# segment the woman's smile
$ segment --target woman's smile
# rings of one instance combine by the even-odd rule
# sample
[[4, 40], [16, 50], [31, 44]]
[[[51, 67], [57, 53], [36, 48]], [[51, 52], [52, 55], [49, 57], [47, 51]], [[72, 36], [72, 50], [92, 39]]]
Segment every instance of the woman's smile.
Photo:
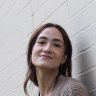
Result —
[[[40, 27], [35, 30], [30, 39], [28, 46], [27, 60], [28, 68], [26, 76], [26, 79], [24, 83], [24, 91], [26, 94], [26, 96], [32, 95], [37, 96], [74, 96], [80, 95], [78, 96], [89, 96], [87, 91], [85, 87], [80, 82], [76, 80], [71, 78], [72, 70], [72, 48], [70, 40], [65, 30], [61, 26], [57, 24], [47, 23]], [[29, 84], [33, 85], [31, 86], [29, 86]], [[29, 88], [27, 87], [31, 87]], [[32, 90], [31, 88], [32, 87]]]
[[32, 53], [32, 61], [35, 66], [50, 68], [58, 68], [64, 58], [64, 43], [63, 38], [61, 34], [58, 29], [57, 29], [53, 27], [49, 28], [47, 28], [42, 31], [38, 37], [34, 45]]
[[40, 55], [41, 59], [44, 60], [49, 60], [53, 58], [54, 57], [52, 57], [48, 55]]

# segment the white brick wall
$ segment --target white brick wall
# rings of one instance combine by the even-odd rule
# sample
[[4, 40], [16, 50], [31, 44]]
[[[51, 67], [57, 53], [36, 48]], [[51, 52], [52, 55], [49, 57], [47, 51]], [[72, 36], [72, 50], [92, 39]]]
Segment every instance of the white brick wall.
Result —
[[50, 22], [57, 23], [61, 25], [65, 28], [69, 35], [71, 39], [73, 47], [73, 58], [72, 56], [73, 62], [73, 77], [79, 79], [85, 84], [88, 89], [90, 93], [90, 96], [96, 96], [96, 74], [95, 76], [96, 70], [96, 58], [95, 60], [96, 54], [96, 11], [95, 13], [96, 5], [96, 0], [0, 0], [0, 96], [24, 96], [23, 90], [22, 86], [24, 81], [26, 70], [26, 51], [28, 40], [29, 40], [30, 34], [35, 27], [43, 23]]
[[31, 10], [31, 1], [29, 0], [0, 0], [0, 96], [24, 96], [23, 87], [23, 85], [22, 87], [24, 81], [26, 69], [26, 51], [28, 40], [30, 35], [29, 35], [33, 29], [32, 11]]

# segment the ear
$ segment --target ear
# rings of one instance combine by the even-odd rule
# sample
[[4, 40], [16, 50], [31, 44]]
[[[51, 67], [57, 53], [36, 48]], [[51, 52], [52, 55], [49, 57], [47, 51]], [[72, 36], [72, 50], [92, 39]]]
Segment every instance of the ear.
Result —
[[65, 55], [61, 62], [61, 64], [64, 64], [67, 58], [67, 56]]

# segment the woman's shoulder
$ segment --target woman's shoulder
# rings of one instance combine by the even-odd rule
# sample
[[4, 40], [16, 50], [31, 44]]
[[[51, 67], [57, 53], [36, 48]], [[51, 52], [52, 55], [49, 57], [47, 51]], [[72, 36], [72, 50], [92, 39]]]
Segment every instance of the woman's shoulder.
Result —
[[66, 85], [67, 86], [74, 86], [72, 87], [77, 86], [85, 87], [83, 83], [80, 81], [74, 78], [70, 77], [66, 77], [61, 75], [59, 78], [59, 81], [57, 82], [60, 82]]
[[[80, 81], [70, 77], [65, 77], [61, 75], [58, 79], [57, 84], [57, 86], [59, 86], [61, 90], [61, 94], [65, 94], [64, 95], [65, 96], [67, 95], [68, 96], [89, 96], [88, 93], [87, 89], [84, 84]], [[64, 96], [62, 95], [60, 95], [62, 96]], [[69, 94], [71, 95], [68, 95]]]

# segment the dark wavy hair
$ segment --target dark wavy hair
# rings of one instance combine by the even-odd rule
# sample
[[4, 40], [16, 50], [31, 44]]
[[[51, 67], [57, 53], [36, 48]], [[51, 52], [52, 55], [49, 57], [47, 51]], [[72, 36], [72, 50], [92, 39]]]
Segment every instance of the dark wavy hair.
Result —
[[31, 58], [32, 54], [32, 50], [37, 38], [41, 32], [45, 29], [50, 27], [54, 27], [58, 29], [62, 35], [63, 37], [65, 48], [65, 53], [64, 53], [67, 57], [66, 61], [65, 62], [65, 63], [60, 65], [59, 68], [58, 76], [61, 74], [68, 77], [71, 77], [72, 65], [72, 59], [71, 61], [72, 53], [72, 46], [69, 38], [66, 31], [62, 28], [64, 27], [59, 26], [61, 25], [51, 23], [47, 23], [43, 25], [33, 32], [32, 31], [32, 35], [30, 39], [28, 44], [27, 57], [28, 70], [26, 75], [26, 79], [24, 83], [24, 91], [27, 95], [27, 84], [30, 79], [37, 87], [38, 85], [38, 81], [37, 80], [35, 67], [32, 63], [32, 59]]

